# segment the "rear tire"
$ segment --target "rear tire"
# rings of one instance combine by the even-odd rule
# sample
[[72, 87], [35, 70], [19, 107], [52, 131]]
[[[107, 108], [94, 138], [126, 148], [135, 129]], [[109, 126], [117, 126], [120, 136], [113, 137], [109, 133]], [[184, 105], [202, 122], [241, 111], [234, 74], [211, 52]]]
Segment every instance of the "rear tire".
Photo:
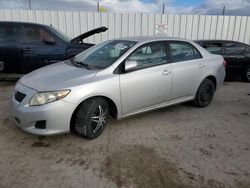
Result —
[[250, 65], [246, 66], [246, 67], [243, 71], [242, 78], [243, 76], [244, 81], [249, 82], [250, 82]]
[[80, 136], [82, 136], [89, 139], [93, 139], [96, 138], [101, 135], [105, 127], [106, 123], [107, 117], [109, 114], [109, 110], [108, 103], [102, 98], [91, 98], [93, 99], [89, 99], [81, 104], [78, 111], [77, 111], [75, 119], [74, 128], [75, 132]]
[[200, 85], [196, 94], [196, 96], [193, 102], [193, 105], [197, 107], [204, 107], [208, 106], [211, 102], [213, 98], [215, 89], [215, 85], [212, 80], [211, 80], [207, 78], [203, 80], [203, 81]]

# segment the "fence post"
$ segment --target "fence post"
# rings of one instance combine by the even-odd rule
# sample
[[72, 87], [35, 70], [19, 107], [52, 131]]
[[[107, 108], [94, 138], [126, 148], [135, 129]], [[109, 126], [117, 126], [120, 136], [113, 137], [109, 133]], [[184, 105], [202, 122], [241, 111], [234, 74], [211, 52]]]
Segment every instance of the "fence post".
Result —
[[97, 12], [101, 11], [100, 10], [100, 6], [98, 1], [97, 3]]

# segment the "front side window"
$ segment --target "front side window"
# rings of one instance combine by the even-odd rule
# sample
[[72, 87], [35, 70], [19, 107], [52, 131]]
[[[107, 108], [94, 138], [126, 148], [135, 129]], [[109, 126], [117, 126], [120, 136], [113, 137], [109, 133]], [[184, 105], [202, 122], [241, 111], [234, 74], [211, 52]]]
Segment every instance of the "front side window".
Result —
[[52, 26], [49, 28], [53, 30], [52, 32], [54, 33], [65, 41], [68, 42], [70, 42], [71, 38], [67, 36], [67, 35], [56, 28]]
[[171, 42], [170, 44], [170, 48], [171, 52], [172, 62], [188, 61], [189, 60], [199, 59], [202, 58], [201, 54], [199, 53], [197, 49], [194, 48], [191, 44], [179, 42]]
[[107, 67], [111, 65], [112, 64], [126, 52], [133, 46], [137, 43], [133, 41], [117, 40], [113, 40], [111, 41], [105, 42], [95, 46], [79, 54], [75, 57], [75, 61], [79, 63], [80, 64], [87, 66], [92, 69], [102, 69]]
[[225, 54], [241, 54], [245, 52], [245, 46], [237, 43], [226, 43], [225, 46]]
[[54, 43], [55, 41], [55, 39], [51, 36], [50, 36], [48, 32], [42, 29], [34, 27], [30, 27], [24, 26], [23, 29], [23, 41], [28, 42], [46, 43]]
[[55, 43], [55, 39], [50, 35], [49, 34], [49, 33], [44, 30], [40, 29], [40, 33], [41, 41], [47, 44], [50, 43]]
[[222, 54], [222, 45], [223, 47], [222, 43], [204, 43], [206, 44], [202, 44], [202, 47], [209, 51], [210, 53], [217, 54]]
[[137, 69], [141, 69], [143, 68], [150, 67], [158, 65], [166, 64], [167, 62], [166, 52], [165, 48], [165, 44], [162, 42], [154, 42], [142, 46], [135, 50], [127, 59], [127, 61], [136, 61], [137, 63]]

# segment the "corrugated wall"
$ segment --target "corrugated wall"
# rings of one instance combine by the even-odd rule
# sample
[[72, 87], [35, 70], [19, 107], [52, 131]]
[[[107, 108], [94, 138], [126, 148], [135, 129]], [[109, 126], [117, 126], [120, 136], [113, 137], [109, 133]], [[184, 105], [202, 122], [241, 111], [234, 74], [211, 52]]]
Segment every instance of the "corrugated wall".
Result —
[[250, 44], [250, 17], [242, 16], [221, 16], [199, 15], [188, 15], [166, 14], [140, 13], [108, 13], [86, 12], [74, 12], [52, 11], [45, 11], [13, 10], [0, 10], [0, 21], [23, 21], [41, 23], [49, 25], [51, 24], [69, 36], [72, 37], [76, 36], [84, 32], [100, 26], [105, 26], [109, 28], [108, 32], [93, 36], [87, 39], [86, 42], [97, 43], [110, 39], [127, 36], [151, 35], [155, 35], [155, 24], [167, 24], [167, 32], [168, 36], [181, 37], [195, 40], [196, 39], [226, 39], [244, 42]]

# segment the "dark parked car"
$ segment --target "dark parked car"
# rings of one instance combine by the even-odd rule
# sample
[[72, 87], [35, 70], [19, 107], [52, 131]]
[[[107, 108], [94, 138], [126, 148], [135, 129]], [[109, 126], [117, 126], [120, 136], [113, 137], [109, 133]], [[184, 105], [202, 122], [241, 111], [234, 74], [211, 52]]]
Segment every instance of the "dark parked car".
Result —
[[223, 56], [227, 63], [226, 68], [226, 73], [228, 78], [232, 76], [239, 75], [241, 75], [242, 80], [244, 80], [248, 82], [250, 82], [250, 46], [246, 44], [238, 42], [225, 40], [198, 40], [196, 42], [213, 54], [218, 54], [223, 55]]
[[21, 74], [30, 72], [38, 68], [63, 60], [70, 58], [81, 52], [94, 45], [95, 44], [85, 43], [82, 40], [94, 34], [104, 32], [108, 29], [104, 27], [97, 28], [82, 34], [75, 38], [71, 39], [67, 36], [52, 26], [31, 23], [17, 22], [6, 22], [0, 21], [0, 73], [17, 73]]

